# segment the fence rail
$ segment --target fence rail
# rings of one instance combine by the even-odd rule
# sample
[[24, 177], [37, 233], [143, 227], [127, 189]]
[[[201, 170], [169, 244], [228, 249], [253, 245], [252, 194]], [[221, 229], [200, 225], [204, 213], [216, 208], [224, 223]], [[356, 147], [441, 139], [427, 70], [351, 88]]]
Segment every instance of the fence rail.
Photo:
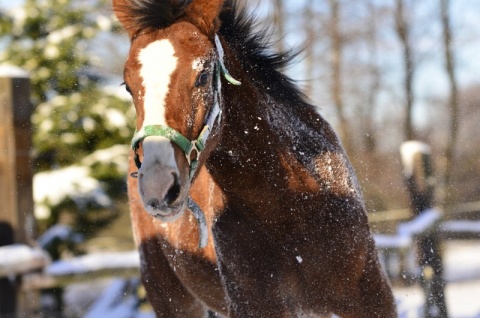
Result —
[[[403, 285], [410, 282], [416, 282], [419, 278], [421, 272], [414, 261], [416, 249], [415, 242], [429, 234], [434, 234], [440, 241], [463, 240], [480, 240], [480, 221], [470, 220], [443, 220], [441, 211], [435, 209], [431, 209], [424, 212], [411, 220], [398, 224], [396, 233], [392, 234], [384, 234], [378, 233], [374, 234], [376, 244], [382, 264], [393, 283]], [[475, 202], [470, 206], [475, 206]]]
[[[447, 220], [476, 220], [480, 219], [480, 201], [473, 201], [475, 202], [462, 203], [446, 208], [446, 212], [443, 217]], [[373, 212], [369, 214], [369, 222], [372, 224], [387, 222], [394, 222], [398, 223], [409, 220], [412, 216], [412, 213], [410, 209], [392, 209], [394, 210], [389, 210]]]
[[139, 277], [139, 256], [137, 251], [129, 251], [127, 252], [110, 252], [85, 255], [64, 260], [56, 261], [45, 267], [42, 273], [33, 273], [24, 277], [23, 290], [42, 289], [60, 287], [64, 287], [71, 284], [95, 280], [96, 279], [113, 277], [122, 278]]

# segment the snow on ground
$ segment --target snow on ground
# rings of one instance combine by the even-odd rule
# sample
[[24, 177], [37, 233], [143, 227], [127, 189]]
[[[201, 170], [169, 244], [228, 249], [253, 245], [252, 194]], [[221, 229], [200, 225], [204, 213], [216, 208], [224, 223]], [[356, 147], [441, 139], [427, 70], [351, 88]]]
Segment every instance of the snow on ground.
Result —
[[[470, 280], [480, 279], [480, 241], [452, 241], [445, 244], [446, 248], [443, 261], [445, 268], [445, 274], [447, 282], [454, 282]], [[477, 294], [477, 298], [480, 306], [480, 288]]]
[[[445, 277], [447, 281], [446, 294], [447, 307], [450, 318], [480, 318], [480, 241], [453, 241], [444, 243], [445, 252], [443, 261], [445, 272]], [[420, 286], [413, 286], [402, 288], [394, 288], [394, 293], [397, 300], [400, 318], [421, 318], [422, 314], [421, 307], [424, 302], [424, 297]]]
[[[448, 283], [446, 289], [446, 294], [447, 308], [450, 318], [480, 318], [480, 280], [473, 281], [466, 281], [462, 282]], [[424, 302], [423, 292], [419, 286], [413, 286], [415, 287], [401, 288], [394, 288], [394, 293], [397, 300], [398, 308], [400, 314], [399, 318], [422, 318], [422, 306]]]

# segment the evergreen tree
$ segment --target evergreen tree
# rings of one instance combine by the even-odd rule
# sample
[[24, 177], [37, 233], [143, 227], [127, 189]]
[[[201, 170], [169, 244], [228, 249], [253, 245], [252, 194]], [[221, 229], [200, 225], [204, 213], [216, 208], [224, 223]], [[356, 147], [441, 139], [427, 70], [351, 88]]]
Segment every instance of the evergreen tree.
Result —
[[35, 107], [33, 118], [34, 135], [33, 139], [35, 159], [35, 170], [39, 171], [72, 164], [78, 162], [81, 158], [97, 149], [105, 148], [118, 144], [128, 144], [134, 125], [134, 113], [129, 102], [101, 89], [100, 81], [102, 77], [95, 71], [95, 50], [90, 49], [90, 44], [97, 37], [116, 28], [110, 13], [107, 17], [98, 12], [108, 12], [105, 0], [26, 0], [22, 7], [1, 13], [0, 38], [5, 51], [0, 54], [0, 63], [7, 63], [16, 65], [30, 71], [32, 83], [32, 101]]
[[[87, 167], [91, 177], [100, 181], [104, 191], [111, 196], [123, 194], [124, 186], [126, 167], [117, 163], [126, 161], [126, 151], [111, 150], [110, 146], [121, 145], [128, 147], [135, 123], [135, 113], [129, 98], [120, 98], [117, 90], [106, 89], [105, 80], [108, 72], [100, 71], [99, 64], [110, 64], [119, 58], [105, 60], [97, 56], [102, 52], [111, 55], [119, 55], [108, 44], [120, 28], [115, 24], [109, 0], [25, 0], [20, 7], [0, 9], [0, 64], [8, 63], [30, 71], [32, 91], [31, 98], [35, 110], [32, 116], [34, 167], [35, 172], [74, 165]], [[75, 230], [88, 237], [100, 227], [104, 226], [118, 214], [117, 210], [97, 202], [95, 195], [75, 193], [74, 189], [60, 202], [41, 202], [42, 206], [47, 207], [50, 211], [37, 216], [39, 229], [44, 230], [59, 220], [62, 210], [75, 215]], [[118, 160], [102, 160], [90, 155], [103, 148], [108, 153], [123, 157]], [[117, 79], [118, 86], [122, 80]]]

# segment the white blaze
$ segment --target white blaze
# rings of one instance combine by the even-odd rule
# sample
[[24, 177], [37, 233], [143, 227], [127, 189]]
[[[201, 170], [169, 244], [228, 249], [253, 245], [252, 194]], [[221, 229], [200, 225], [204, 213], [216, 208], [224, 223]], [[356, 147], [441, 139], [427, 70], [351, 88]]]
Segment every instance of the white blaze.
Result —
[[175, 70], [177, 65], [177, 59], [174, 48], [169, 40], [164, 39], [153, 42], [140, 51], [138, 58], [141, 65], [140, 75], [142, 77], [145, 94], [144, 99], [144, 119], [142, 128], [148, 125], [156, 125], [158, 124], [165, 125], [165, 107], [166, 99], [172, 74]]
[[[177, 59], [173, 46], [169, 40], [164, 39], [153, 42], [144, 48], [139, 52], [138, 59], [141, 65], [140, 74], [145, 93], [143, 100], [144, 102], [144, 119], [141, 129], [142, 131], [146, 125], [166, 125], [165, 112], [166, 98], [169, 91], [169, 87], [171, 80], [171, 76], [177, 66]], [[144, 189], [159, 188], [164, 183], [170, 184], [172, 172], [178, 172], [171, 143], [167, 138], [158, 136], [149, 136], [143, 141], [144, 153], [144, 160], [140, 172], [145, 175], [154, 175], [154, 181], [159, 185], [153, 185], [144, 181]], [[144, 190], [145, 193], [149, 191]]]

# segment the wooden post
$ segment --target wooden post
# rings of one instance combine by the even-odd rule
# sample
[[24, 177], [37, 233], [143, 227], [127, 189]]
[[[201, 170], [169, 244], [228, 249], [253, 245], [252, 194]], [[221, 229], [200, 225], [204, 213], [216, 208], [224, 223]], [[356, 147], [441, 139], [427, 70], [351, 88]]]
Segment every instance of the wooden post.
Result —
[[33, 200], [32, 180], [33, 176], [30, 157], [31, 141], [31, 126], [30, 119], [32, 111], [32, 106], [30, 102], [30, 81], [27, 73], [17, 69], [7, 68], [0, 68], [0, 203], [0, 221], [10, 224], [14, 231], [14, 241], [18, 243], [28, 243], [34, 235]]
[[[421, 270], [420, 277], [421, 284], [424, 291], [425, 297], [424, 317], [429, 318], [438, 317], [447, 318], [447, 311], [444, 292], [445, 284], [440, 246], [440, 239], [436, 232], [436, 226], [433, 231], [427, 231], [421, 235], [417, 236], [416, 243], [418, 254], [418, 262]], [[430, 147], [424, 143], [416, 141], [409, 141], [402, 144], [401, 149], [402, 160], [404, 169], [404, 176], [410, 197], [413, 216], [415, 218], [432, 209], [433, 205], [433, 195], [435, 186]]]
[[[30, 102], [30, 81], [28, 73], [17, 68], [11, 67], [0, 67], [0, 203], [0, 220], [1, 230], [9, 232], [8, 238], [3, 232], [1, 246], [16, 243], [27, 243], [33, 240], [34, 233], [33, 200], [32, 180], [33, 176], [29, 153], [31, 148], [31, 120], [32, 106]], [[16, 279], [10, 278], [2, 278], [0, 282], [0, 298], [2, 298], [0, 313], [2, 317], [16, 317], [15, 311], [20, 309], [18, 296], [19, 296]]]

